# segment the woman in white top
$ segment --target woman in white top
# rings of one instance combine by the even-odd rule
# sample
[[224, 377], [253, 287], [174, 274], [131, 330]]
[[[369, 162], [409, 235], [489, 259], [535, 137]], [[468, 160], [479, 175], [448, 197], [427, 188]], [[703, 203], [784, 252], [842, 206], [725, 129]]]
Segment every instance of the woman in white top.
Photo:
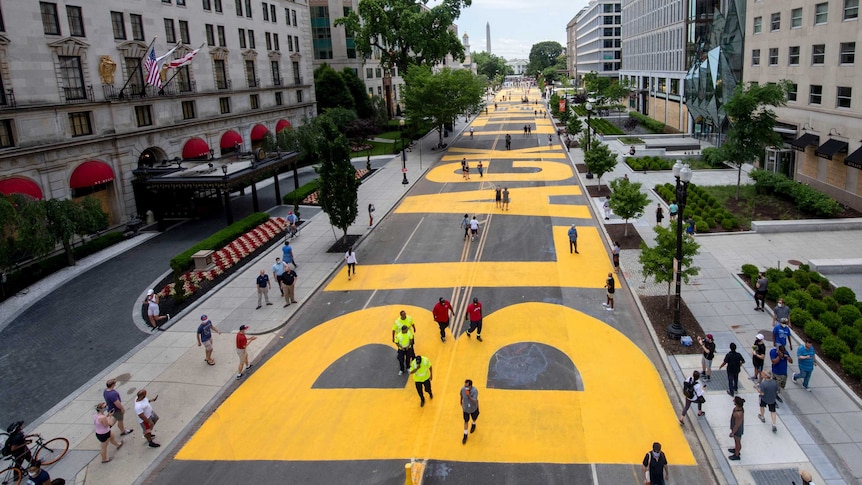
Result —
[[159, 328], [158, 321], [162, 320], [169, 319], [169, 315], [166, 316], [160, 315], [159, 301], [158, 296], [153, 290], [148, 290], [148, 293], [144, 303], [148, 306], [147, 313], [150, 324], [153, 330]]
[[697, 403], [698, 411], [698, 416], [702, 416], [706, 413], [702, 409], [702, 405], [705, 401], [703, 394], [703, 389], [699, 381], [700, 375], [700, 371], [694, 371], [692, 377], [689, 378], [687, 382], [693, 386], [693, 395], [685, 398], [685, 404], [679, 419], [681, 425], [685, 424], [684, 419], [690, 407], [693, 403]]
[[355, 274], [355, 266], [357, 262], [356, 253], [351, 245], [345, 255], [345, 260], [347, 264], [347, 270], [348, 280], [351, 280], [351, 271], [354, 276]]

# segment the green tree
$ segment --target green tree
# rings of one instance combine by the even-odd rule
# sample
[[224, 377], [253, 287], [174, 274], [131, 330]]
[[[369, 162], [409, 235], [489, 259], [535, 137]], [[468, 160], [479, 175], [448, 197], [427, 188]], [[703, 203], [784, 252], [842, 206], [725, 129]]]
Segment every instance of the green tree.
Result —
[[358, 214], [358, 188], [360, 183], [356, 178], [356, 170], [351, 163], [349, 144], [345, 137], [330, 120], [318, 118], [314, 124], [317, 131], [317, 154], [320, 160], [320, 165], [314, 168], [319, 177], [318, 199], [322, 209], [329, 217], [331, 225], [342, 230], [345, 243], [347, 235], [347, 228], [355, 221]]
[[0, 270], [5, 270], [11, 265], [13, 256], [15, 252], [15, 234], [18, 229], [19, 220], [19, 216], [10, 196], [0, 195]]
[[585, 90], [589, 93], [595, 93], [598, 105], [604, 105], [614, 103], [618, 103], [620, 99], [628, 98], [631, 92], [631, 87], [626, 83], [615, 78], [600, 76], [595, 71], [591, 71], [583, 76]]
[[781, 135], [774, 131], [777, 116], [772, 108], [786, 105], [789, 81], [785, 81], [779, 84], [758, 84], [750, 83], [745, 86], [737, 85], [733, 95], [724, 106], [730, 125], [725, 141], [720, 150], [725, 160], [738, 168], [738, 177], [736, 198], [738, 201], [741, 182], [742, 165], [747, 162], [755, 163], [763, 156], [766, 146], [781, 146]]
[[346, 83], [341, 75], [326, 63], [317, 68], [314, 72], [315, 93], [318, 105], [318, 109], [322, 112], [328, 109], [337, 107], [355, 110], [355, 101]]
[[16, 241], [16, 248], [22, 249], [28, 255], [39, 257], [46, 255], [55, 248], [56, 242], [48, 227], [45, 201], [35, 200], [19, 194], [12, 194], [12, 200], [18, 212], [18, 221]]
[[[655, 247], [650, 247], [642, 240], [641, 245], [641, 253], [639, 260], [642, 265], [644, 278], [651, 277], [658, 283], [666, 282], [668, 290], [667, 308], [670, 308], [671, 285], [674, 281], [674, 261], [676, 257], [676, 225], [671, 223], [671, 227], [656, 226]], [[680, 267], [680, 274], [683, 282], [688, 284], [691, 277], [699, 274], [699, 268], [692, 265], [694, 256], [698, 254], [699, 245], [693, 237], [684, 234], [682, 238], [682, 257]]]
[[469, 111], [478, 112], [483, 96], [484, 88], [478, 77], [468, 70], [463, 69], [453, 70], [446, 68], [437, 73], [433, 73], [429, 67], [414, 66], [408, 69], [404, 77], [406, 85], [403, 91], [403, 97], [409, 117], [413, 120], [429, 120], [438, 130], [440, 143], [442, 143], [444, 124], [452, 122], [458, 115]]
[[345, 132], [348, 125], [353, 121], [357, 120], [357, 116], [356, 112], [350, 109], [339, 107], [326, 109], [320, 116], [324, 117], [333, 122], [338, 130], [343, 133]]
[[[297, 153], [292, 165], [293, 170], [294, 190], [299, 190], [298, 166], [306, 166], [316, 163], [319, 138], [313, 120], [311, 121], [304, 119], [303, 124], [295, 128], [284, 129], [277, 134], [274, 144], [277, 149]], [[295, 201], [293, 210], [299, 217], [299, 210], [298, 201]]]
[[472, 55], [472, 60], [477, 64], [477, 74], [484, 75], [490, 80], [497, 79], [498, 76], [503, 76], [514, 73], [512, 66], [507, 66], [506, 61], [504, 58], [485, 52], [479, 52]]
[[374, 117], [374, 113], [370, 98], [366, 92], [366, 87], [364, 83], [353, 69], [345, 67], [340, 74], [350, 93], [353, 99], [357, 116], [361, 119], [369, 119]]
[[615, 154], [611, 152], [607, 145], [597, 142], [590, 144], [590, 150], [585, 153], [585, 164], [589, 172], [593, 174], [597, 177], [597, 185], [601, 188], [601, 177], [605, 174], [613, 170], [617, 164], [617, 158]]
[[443, 0], [436, 6], [428, 8], [426, 0], [360, 0], [357, 11], [352, 11], [346, 16], [335, 20], [335, 26], [344, 25], [348, 35], [354, 38], [357, 53], [365, 57], [379, 54], [381, 66], [388, 70], [396, 66], [403, 74], [411, 65], [432, 66], [442, 62], [448, 54], [459, 60], [464, 60], [464, 48], [456, 33], [450, 29], [459, 17], [462, 9], [470, 6], [472, 0]]
[[570, 136], [574, 136], [582, 131], [584, 123], [580, 119], [577, 115], [572, 113], [570, 115], [566, 125], [567, 132]]
[[625, 178], [612, 180], [610, 183], [612, 194], [609, 204], [614, 213], [624, 219], [626, 223], [623, 236], [627, 236], [628, 220], [641, 217], [645, 209], [649, 203], [648, 195], [640, 191], [643, 184], [629, 181]]
[[563, 53], [563, 48], [558, 42], [552, 41], [545, 41], [532, 45], [529, 56], [529, 63], [526, 70], [527, 75], [532, 76], [542, 73], [545, 69], [556, 65], [557, 58]]

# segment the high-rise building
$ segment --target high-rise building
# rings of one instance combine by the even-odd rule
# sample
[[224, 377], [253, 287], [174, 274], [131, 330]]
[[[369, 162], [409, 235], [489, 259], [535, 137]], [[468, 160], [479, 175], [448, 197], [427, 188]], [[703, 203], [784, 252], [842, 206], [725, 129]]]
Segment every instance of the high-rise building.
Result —
[[621, 2], [617, 0], [592, 0], [585, 8], [581, 10], [569, 24], [574, 26], [575, 34], [575, 48], [572, 54], [574, 61], [574, 68], [578, 76], [578, 83], [582, 83], [583, 74], [594, 72], [603, 77], [618, 77], [622, 64], [621, 33]]

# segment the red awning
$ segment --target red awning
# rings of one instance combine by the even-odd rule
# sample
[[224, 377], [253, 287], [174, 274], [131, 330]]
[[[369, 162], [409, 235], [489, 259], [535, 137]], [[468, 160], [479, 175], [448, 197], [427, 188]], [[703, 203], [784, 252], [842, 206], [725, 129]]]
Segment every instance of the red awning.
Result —
[[70, 181], [70, 187], [74, 189], [89, 187], [109, 182], [114, 180], [114, 173], [111, 167], [105, 163], [100, 161], [87, 161], [78, 166], [72, 173]]
[[0, 180], [0, 193], [7, 195], [11, 195], [16, 193], [27, 195], [35, 199], [42, 199], [43, 195], [41, 189], [36, 183], [29, 179], [16, 177]]
[[224, 133], [221, 138], [220, 143], [220, 149], [230, 149], [234, 148], [237, 144], [242, 145], [242, 137], [235, 131], [231, 130]]
[[290, 122], [282, 119], [277, 122], [276, 127], [276, 132], [278, 133], [285, 129], [289, 129], [293, 127], [292, 126]]
[[251, 132], [250, 137], [252, 141], [258, 141], [263, 140], [265, 136], [269, 131], [265, 126], [261, 124], [257, 124], [252, 128]]
[[209, 145], [202, 139], [197, 137], [193, 137], [186, 142], [182, 150], [182, 159], [192, 159], [206, 157], [209, 153]]

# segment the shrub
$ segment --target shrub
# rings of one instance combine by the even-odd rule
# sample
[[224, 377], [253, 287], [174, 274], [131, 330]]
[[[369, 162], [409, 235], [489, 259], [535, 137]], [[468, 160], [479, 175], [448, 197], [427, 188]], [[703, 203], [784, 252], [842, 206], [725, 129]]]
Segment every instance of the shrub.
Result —
[[857, 301], [854, 305], [855, 306], [862, 311], [862, 302]]
[[825, 325], [832, 331], [835, 332], [842, 325], [842, 321], [840, 316], [836, 313], [831, 311], [827, 311], [820, 315], [819, 320]]
[[703, 220], [700, 220], [696, 222], [696, 232], [699, 233], [703, 233], [708, 232], [711, 226], [710, 225], [707, 221]]
[[301, 204], [306, 197], [317, 190], [319, 186], [319, 179], [316, 179], [303, 185], [298, 189], [288, 193], [283, 196], [283, 200], [286, 205], [296, 205]]
[[845, 305], [854, 304], [856, 301], [856, 296], [852, 289], [845, 287], [840, 287], [835, 289], [833, 296], [837, 302], [841, 305]]
[[[785, 295], [785, 302], [792, 308], [796, 307], [805, 309], [812, 300], [811, 296], [806, 292], [802, 290], [795, 290]], [[796, 301], [796, 305], [791, 305], [787, 298], [789, 297], [792, 298]]]
[[721, 226], [726, 229], [729, 230], [733, 230], [737, 228], [738, 227], [738, 223], [734, 218], [730, 217], [724, 217], [721, 221]]
[[790, 312], [790, 320], [794, 326], [801, 328], [805, 328], [806, 324], [812, 320], [813, 320], [813, 314], [806, 310], [797, 308], [793, 308]]
[[781, 174], [760, 170], [753, 170], [748, 175], [755, 180], [755, 189], [757, 193], [770, 194], [786, 199], [792, 200], [800, 210], [821, 217], [836, 217], [842, 210], [839, 203], [829, 196], [805, 184], [798, 183]]
[[853, 354], [849, 353], [845, 353], [841, 359], [841, 364], [843, 369], [849, 374], [859, 379], [862, 379], [862, 355]]
[[809, 271], [808, 274], [811, 283], [814, 283], [819, 284], [823, 279], [823, 277], [816, 272]]
[[821, 345], [821, 350], [825, 356], [835, 359], [839, 359], [844, 355], [850, 352], [849, 346], [841, 339], [836, 336], [829, 336], [824, 339]]
[[635, 119], [640, 124], [653, 133], [659, 134], [664, 133], [665, 129], [665, 124], [651, 118], [636, 111], [629, 111], [629, 117]]
[[784, 266], [786, 267], [782, 270], [786, 278], [791, 278], [793, 277], [793, 273], [794, 271], [788, 266]]
[[820, 285], [823, 290], [830, 290], [831, 288], [831, 284], [828, 279], [824, 277], [825, 278], [821, 278]]
[[193, 262], [192, 255], [198, 251], [203, 250], [218, 250], [245, 233], [270, 219], [269, 214], [262, 212], [254, 213], [215, 233], [176, 256], [169, 263], [177, 276], [192, 266]]
[[94, 238], [73, 249], [74, 257], [78, 259], [91, 255], [108, 247], [123, 241], [126, 240], [126, 236], [121, 232], [110, 232]]
[[801, 309], [807, 308], [804, 306], [804, 302], [800, 303], [796, 296], [788, 294], [789, 295], [783, 295], [783, 299], [785, 300], [785, 304], [792, 309], [797, 308], [803, 308]]
[[808, 271], [801, 270], [793, 271], [793, 278], [796, 282], [800, 288], [806, 288], [811, 282]]
[[768, 280], [770, 285], [773, 284], [777, 284], [779, 280], [784, 279], [784, 272], [775, 268], [770, 268], [765, 271], [765, 275]]
[[804, 328], [805, 334], [814, 341], [818, 342], [822, 342], [826, 338], [832, 335], [831, 331], [824, 324], [819, 321], [815, 320], [810, 320]]
[[862, 312], [853, 305], [844, 305], [839, 308], [837, 313], [841, 318], [843, 325], [853, 325], [856, 320], [862, 318]]
[[757, 267], [753, 265], [749, 264], [742, 264], [741, 269], [742, 273], [750, 279], [750, 280], [755, 281], [757, 277], [759, 271]]
[[805, 288], [808, 294], [813, 298], [819, 300], [822, 296], [822, 291], [819, 285], [815, 283], [810, 283]]
[[814, 318], [818, 318], [823, 312], [827, 311], [826, 304], [819, 300], [813, 300], [809, 302], [805, 309], [807, 312], [811, 314]]
[[827, 296], [822, 299], [822, 300], [827, 306], [827, 310], [833, 312], [837, 311], [839, 306], [836, 300], [831, 296]]
[[770, 285], [766, 295], [766, 299], [776, 301], [784, 296], [784, 292], [781, 287], [777, 286]]
[[777, 283], [777, 286], [782, 289], [785, 293], [789, 293], [800, 288], [795, 279], [789, 278], [784, 278]]
[[855, 348], [860, 341], [860, 337], [862, 337], [862, 332], [858, 329], [852, 326], [842, 326], [838, 331], [836, 335], [846, 343], [851, 348]]

